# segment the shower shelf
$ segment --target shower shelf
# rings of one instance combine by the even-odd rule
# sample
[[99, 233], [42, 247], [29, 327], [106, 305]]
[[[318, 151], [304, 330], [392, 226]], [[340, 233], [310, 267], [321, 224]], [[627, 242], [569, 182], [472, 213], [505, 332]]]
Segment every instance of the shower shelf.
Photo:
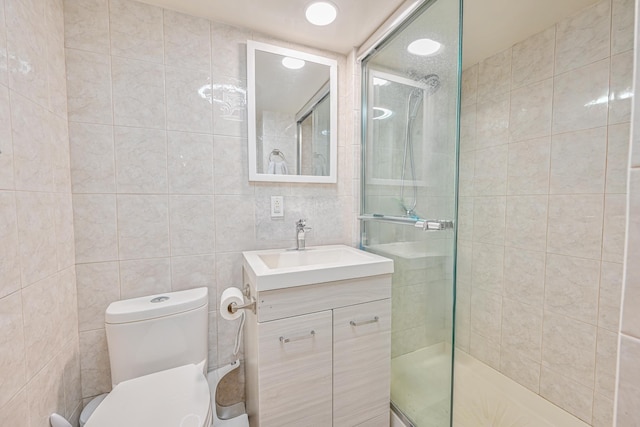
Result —
[[427, 219], [408, 217], [390, 216], [378, 214], [366, 214], [358, 216], [358, 219], [364, 221], [371, 221], [392, 223], [406, 225], [411, 225], [417, 228], [421, 228], [425, 231], [435, 231], [452, 230], [454, 227], [454, 222], [450, 220], [443, 220]]

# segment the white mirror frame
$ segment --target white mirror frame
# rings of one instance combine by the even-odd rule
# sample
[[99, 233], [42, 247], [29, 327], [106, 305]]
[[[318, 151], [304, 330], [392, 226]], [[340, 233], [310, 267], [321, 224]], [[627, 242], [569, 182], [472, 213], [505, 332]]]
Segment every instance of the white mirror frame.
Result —
[[[249, 181], [285, 182], [296, 183], [337, 183], [337, 114], [338, 104], [337, 61], [332, 59], [281, 47], [259, 42], [248, 40], [247, 45], [248, 118], [248, 147]], [[296, 58], [329, 66], [330, 76], [330, 145], [329, 176], [302, 175], [278, 175], [257, 173], [257, 153], [256, 146], [257, 142], [256, 121], [256, 94], [255, 51], [262, 51], [289, 57]]]

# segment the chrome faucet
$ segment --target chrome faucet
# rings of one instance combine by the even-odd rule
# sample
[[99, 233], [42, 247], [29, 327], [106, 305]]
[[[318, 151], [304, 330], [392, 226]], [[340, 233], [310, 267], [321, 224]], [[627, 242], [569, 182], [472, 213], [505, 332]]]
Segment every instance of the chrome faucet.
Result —
[[296, 222], [296, 237], [297, 245], [296, 250], [305, 250], [305, 233], [311, 231], [311, 227], [306, 227], [306, 219], [301, 219]]

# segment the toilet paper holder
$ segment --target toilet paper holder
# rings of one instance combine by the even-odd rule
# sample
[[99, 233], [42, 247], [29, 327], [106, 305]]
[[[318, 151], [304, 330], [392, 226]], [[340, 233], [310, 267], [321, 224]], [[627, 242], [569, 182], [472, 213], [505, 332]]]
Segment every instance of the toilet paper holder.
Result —
[[243, 294], [245, 298], [249, 299], [250, 302], [243, 304], [236, 304], [235, 302], [231, 302], [227, 307], [228, 313], [235, 314], [238, 310], [245, 309], [250, 309], [256, 315], [256, 302], [255, 298], [251, 295], [250, 288], [249, 284], [246, 284], [243, 291]]

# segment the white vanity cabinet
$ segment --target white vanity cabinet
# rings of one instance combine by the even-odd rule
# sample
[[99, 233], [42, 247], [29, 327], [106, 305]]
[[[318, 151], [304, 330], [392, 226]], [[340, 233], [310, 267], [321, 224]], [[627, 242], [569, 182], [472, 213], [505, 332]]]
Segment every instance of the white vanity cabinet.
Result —
[[368, 426], [388, 426], [389, 421], [390, 383], [390, 357], [391, 307], [390, 298], [356, 305], [333, 309], [333, 427], [348, 427], [363, 424], [378, 415], [385, 413], [387, 417], [382, 424], [367, 423]]
[[257, 289], [245, 267], [244, 283], [250, 285], [251, 295], [256, 298], [256, 314], [248, 309], [245, 327], [245, 364], [247, 409], [251, 427], [353, 427], [358, 426], [389, 427], [391, 302], [391, 275], [387, 274], [263, 291]]
[[257, 324], [257, 343], [258, 357], [255, 371], [251, 372], [257, 378], [259, 409], [259, 426], [303, 426], [330, 426], [332, 422], [331, 416], [332, 400], [332, 312], [328, 310], [322, 312], [265, 322]]

